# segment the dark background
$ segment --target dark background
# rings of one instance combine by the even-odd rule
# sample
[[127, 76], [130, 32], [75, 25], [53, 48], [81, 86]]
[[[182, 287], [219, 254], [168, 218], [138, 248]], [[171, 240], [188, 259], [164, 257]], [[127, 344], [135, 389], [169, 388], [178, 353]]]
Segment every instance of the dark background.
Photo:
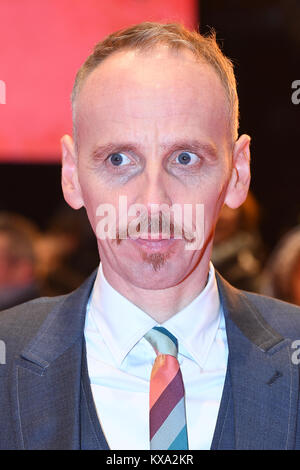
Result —
[[238, 1], [202, 0], [200, 4], [201, 32], [207, 32], [210, 26], [214, 28], [223, 50], [234, 62], [237, 80], [240, 103], [240, 133], [248, 133], [252, 138], [251, 148], [252, 160], [252, 177], [251, 188], [262, 209], [261, 229], [264, 240], [268, 247], [272, 248], [281, 235], [293, 226], [300, 222], [300, 194], [299, 187], [300, 165], [299, 143], [300, 133], [300, 105], [293, 104], [291, 100], [292, 90], [291, 85], [294, 80], [300, 79], [300, 0], [286, 0]]
[[[291, 85], [294, 80], [300, 79], [300, 2], [296, 0], [248, 1], [238, 1], [202, 0], [199, 4], [201, 32], [207, 32], [211, 26], [216, 30], [218, 40], [223, 50], [234, 62], [237, 79], [240, 102], [240, 133], [248, 133], [252, 138], [252, 179], [251, 188], [262, 209], [261, 232], [267, 248], [271, 250], [282, 234], [299, 222], [300, 208], [299, 176], [300, 172], [299, 140], [300, 106], [294, 105], [291, 100], [292, 90]], [[1, 164], [0, 210], [12, 210], [34, 219], [43, 230], [59, 207], [65, 206], [60, 185], [60, 166], [55, 164], [26, 165], [14, 164]]]

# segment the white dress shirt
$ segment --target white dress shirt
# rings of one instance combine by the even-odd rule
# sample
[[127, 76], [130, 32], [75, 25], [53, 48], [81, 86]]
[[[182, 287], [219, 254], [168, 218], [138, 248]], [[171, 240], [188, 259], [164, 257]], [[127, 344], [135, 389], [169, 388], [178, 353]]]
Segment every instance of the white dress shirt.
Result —
[[[106, 439], [111, 450], [137, 450], [150, 449], [149, 440], [149, 389], [151, 370], [156, 357], [154, 349], [143, 336], [158, 323], [142, 310], [116, 291], [106, 280], [100, 263], [97, 275], [87, 308], [85, 330], [88, 370], [94, 402], [99, 420]], [[210, 449], [217, 419], [226, 372], [228, 351], [224, 319], [219, 297], [214, 268], [211, 262], [208, 281], [204, 289], [189, 305], [162, 324], [166, 328], [178, 339], [178, 359], [181, 369], [184, 383], [186, 400], [186, 413], [189, 449]]]

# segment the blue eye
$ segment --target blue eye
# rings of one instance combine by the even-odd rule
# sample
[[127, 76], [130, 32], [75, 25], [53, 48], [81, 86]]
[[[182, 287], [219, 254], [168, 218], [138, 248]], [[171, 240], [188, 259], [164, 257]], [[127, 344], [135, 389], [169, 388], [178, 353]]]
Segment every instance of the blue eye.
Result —
[[130, 159], [125, 155], [121, 153], [113, 153], [108, 157], [113, 166], [121, 166], [130, 162]]
[[176, 161], [183, 165], [188, 165], [191, 163], [195, 163], [198, 159], [198, 157], [194, 154], [190, 152], [182, 152], [176, 157]]

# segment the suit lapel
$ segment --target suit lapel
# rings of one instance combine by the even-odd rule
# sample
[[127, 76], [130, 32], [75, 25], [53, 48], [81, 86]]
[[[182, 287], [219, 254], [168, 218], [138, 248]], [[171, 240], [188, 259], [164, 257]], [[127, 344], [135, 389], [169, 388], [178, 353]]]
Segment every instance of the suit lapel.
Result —
[[298, 391], [298, 368], [291, 363], [291, 340], [285, 339], [270, 327], [256, 308], [245, 295], [228, 284], [221, 276], [217, 275], [219, 290], [224, 311], [229, 351], [229, 359], [228, 363], [232, 393], [234, 419], [235, 449], [292, 449], [294, 445], [296, 426]]
[[84, 326], [87, 302], [94, 282], [95, 272], [91, 277], [78, 289], [56, 305], [48, 314], [38, 333], [22, 352], [15, 362], [12, 380], [12, 395], [13, 411], [18, 447], [22, 449], [80, 449], [80, 390], [82, 349]]

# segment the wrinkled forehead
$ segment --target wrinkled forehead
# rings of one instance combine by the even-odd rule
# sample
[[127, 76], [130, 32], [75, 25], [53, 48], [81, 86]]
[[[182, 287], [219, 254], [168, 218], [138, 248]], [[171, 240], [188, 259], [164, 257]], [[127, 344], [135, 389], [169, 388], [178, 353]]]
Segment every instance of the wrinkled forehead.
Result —
[[150, 129], [153, 124], [167, 126], [170, 119], [175, 126], [187, 125], [192, 123], [207, 132], [209, 130], [220, 134], [220, 130], [227, 132], [229, 125], [229, 115], [228, 102], [225, 90], [215, 70], [205, 62], [197, 60], [191, 51], [186, 50], [178, 52], [169, 51], [165, 48], [161, 48], [143, 55], [133, 50], [118, 52], [107, 58], [94, 70], [87, 76], [77, 97], [74, 114], [76, 133], [76, 138], [81, 142], [86, 138], [90, 139], [92, 133], [96, 130], [104, 132], [117, 127], [132, 126], [136, 129], [139, 125], [146, 129]]

